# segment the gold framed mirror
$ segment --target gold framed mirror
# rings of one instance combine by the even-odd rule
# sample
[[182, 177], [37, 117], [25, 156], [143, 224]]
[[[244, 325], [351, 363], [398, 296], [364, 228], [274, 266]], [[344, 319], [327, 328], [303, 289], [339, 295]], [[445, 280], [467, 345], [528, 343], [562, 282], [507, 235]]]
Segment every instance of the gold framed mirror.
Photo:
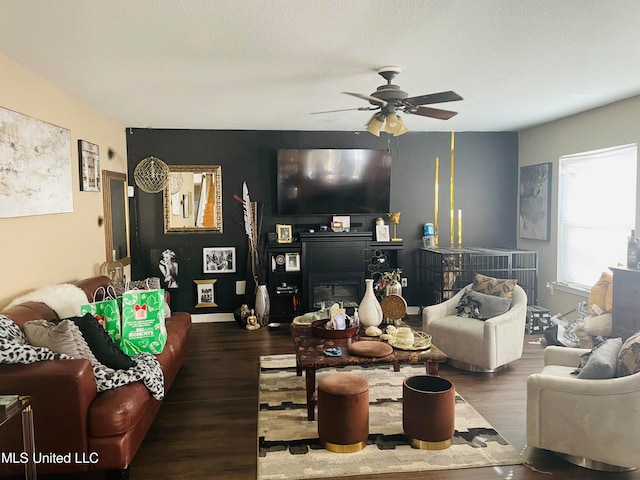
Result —
[[222, 233], [222, 190], [221, 165], [202, 165], [198, 166], [190, 165], [169, 165], [170, 179], [163, 193], [164, 209], [164, 233]]
[[107, 170], [103, 170], [103, 193], [105, 236], [106, 258], [107, 262], [113, 261], [117, 261], [125, 265], [130, 264], [129, 220], [127, 186], [126, 174]]

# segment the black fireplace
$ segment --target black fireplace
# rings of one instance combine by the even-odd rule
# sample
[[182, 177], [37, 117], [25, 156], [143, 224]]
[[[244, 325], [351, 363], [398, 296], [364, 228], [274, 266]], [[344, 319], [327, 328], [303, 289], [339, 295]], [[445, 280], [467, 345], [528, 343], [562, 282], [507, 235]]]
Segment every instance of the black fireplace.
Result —
[[364, 294], [364, 273], [358, 273], [352, 272], [342, 274], [338, 273], [334, 274], [312, 274], [308, 275], [309, 295], [307, 296], [309, 303], [307, 307], [309, 311], [315, 311], [321, 309], [323, 304], [328, 308], [334, 303], [342, 303], [345, 308], [352, 308], [358, 305]]

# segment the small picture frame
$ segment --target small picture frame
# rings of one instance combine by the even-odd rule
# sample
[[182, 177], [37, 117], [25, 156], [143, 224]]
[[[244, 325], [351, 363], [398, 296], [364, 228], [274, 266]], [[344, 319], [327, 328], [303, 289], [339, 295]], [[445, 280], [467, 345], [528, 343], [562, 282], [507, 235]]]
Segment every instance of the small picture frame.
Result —
[[342, 231], [346, 232], [350, 232], [350, 216], [333, 216], [333, 222], [341, 222], [342, 224]]
[[285, 253], [285, 271], [290, 272], [295, 272], [300, 271], [300, 254], [296, 252], [292, 253]]
[[379, 242], [389, 242], [390, 238], [389, 225], [376, 225], [376, 241]]
[[343, 232], [344, 230], [343, 223], [340, 221], [332, 221], [331, 223], [331, 227], [332, 231], [337, 232]]
[[236, 251], [235, 247], [203, 247], [203, 273], [232, 273], [236, 272]]
[[79, 164], [80, 170], [79, 174], [80, 182], [80, 190], [88, 192], [100, 192], [101, 190], [100, 170], [99, 149], [98, 145], [89, 142], [84, 140], [78, 140], [79, 154]]
[[203, 280], [194, 280], [196, 288], [196, 301], [195, 308], [216, 307], [214, 285], [218, 279], [205, 279]]
[[284, 224], [276, 224], [276, 228], [277, 238], [278, 243], [291, 243], [293, 239], [292, 236], [292, 226]]

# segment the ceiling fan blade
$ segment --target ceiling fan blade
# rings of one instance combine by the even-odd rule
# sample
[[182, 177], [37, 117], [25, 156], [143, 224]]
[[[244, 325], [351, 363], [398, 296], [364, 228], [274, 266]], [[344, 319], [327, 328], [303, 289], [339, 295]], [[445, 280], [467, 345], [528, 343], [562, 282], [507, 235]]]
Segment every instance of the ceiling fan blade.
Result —
[[356, 110], [361, 111], [375, 110], [379, 108], [377, 107], [358, 107], [356, 108], [339, 109], [326, 111], [312, 112], [309, 114], [313, 115], [318, 114], [322, 114], [347, 111], [352, 111]]
[[420, 106], [419, 107], [406, 109], [405, 112], [418, 115], [444, 120], [447, 120], [458, 114], [456, 112], [450, 111], [428, 107]]
[[407, 98], [403, 101], [414, 106], [429, 104], [439, 103], [462, 100], [463, 98], [459, 95], [452, 91], [446, 91], [442, 92], [436, 93], [413, 97]]
[[354, 96], [363, 99], [380, 106], [380, 107], [384, 107], [386, 106], [388, 102], [379, 98], [364, 94], [349, 92], [342, 92], [342, 93]]

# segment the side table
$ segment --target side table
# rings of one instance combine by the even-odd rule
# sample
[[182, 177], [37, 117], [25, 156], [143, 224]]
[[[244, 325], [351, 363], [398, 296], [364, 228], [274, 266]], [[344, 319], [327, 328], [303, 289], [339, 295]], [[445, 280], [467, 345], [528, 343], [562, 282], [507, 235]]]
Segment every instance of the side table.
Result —
[[17, 405], [11, 407], [7, 410], [0, 413], [0, 429], [13, 418], [21, 414], [23, 444], [24, 452], [28, 457], [25, 463], [25, 478], [28, 480], [34, 480], [37, 478], [34, 454], [35, 456], [35, 440], [34, 433], [33, 414], [30, 396], [20, 396]]

